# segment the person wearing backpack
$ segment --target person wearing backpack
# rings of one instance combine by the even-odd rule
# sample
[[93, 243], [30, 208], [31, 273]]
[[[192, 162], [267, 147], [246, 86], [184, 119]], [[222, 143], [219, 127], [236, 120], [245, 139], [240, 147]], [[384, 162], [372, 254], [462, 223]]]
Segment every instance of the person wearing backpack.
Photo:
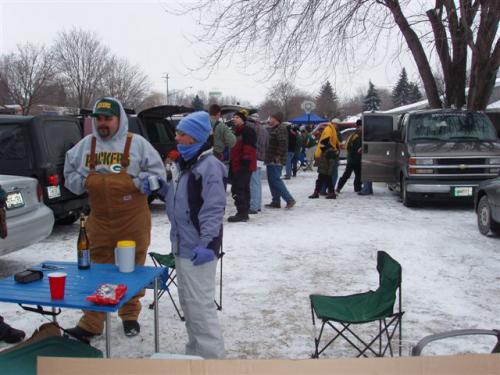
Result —
[[252, 174], [250, 184], [250, 205], [249, 214], [256, 214], [261, 211], [262, 199], [261, 171], [265, 161], [266, 152], [269, 142], [269, 133], [266, 127], [261, 123], [251, 118], [249, 118], [246, 125], [254, 129], [257, 135], [256, 152], [257, 164], [256, 169]]

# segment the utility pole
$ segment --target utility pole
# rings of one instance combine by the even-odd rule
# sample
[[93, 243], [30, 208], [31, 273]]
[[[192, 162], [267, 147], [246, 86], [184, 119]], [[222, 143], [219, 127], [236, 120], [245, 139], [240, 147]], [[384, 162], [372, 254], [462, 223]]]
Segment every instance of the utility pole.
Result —
[[170, 104], [169, 103], [169, 88], [168, 84], [169, 78], [170, 78], [168, 73], [164, 73], [165, 75], [161, 77], [161, 78], [165, 79], [166, 83], [166, 105]]

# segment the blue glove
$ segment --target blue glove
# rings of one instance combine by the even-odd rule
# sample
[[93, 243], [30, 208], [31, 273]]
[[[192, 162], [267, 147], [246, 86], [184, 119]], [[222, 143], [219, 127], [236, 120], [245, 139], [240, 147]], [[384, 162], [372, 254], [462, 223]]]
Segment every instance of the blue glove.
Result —
[[201, 265], [205, 263], [209, 262], [215, 259], [215, 255], [213, 250], [202, 247], [197, 247], [193, 249], [193, 254], [194, 254], [191, 260], [195, 266]]

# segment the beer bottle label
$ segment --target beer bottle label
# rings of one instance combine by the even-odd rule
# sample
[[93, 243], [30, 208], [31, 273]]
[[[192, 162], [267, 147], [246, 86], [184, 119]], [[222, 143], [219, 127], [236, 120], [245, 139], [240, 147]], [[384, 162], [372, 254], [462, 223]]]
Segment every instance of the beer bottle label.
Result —
[[81, 256], [78, 260], [78, 265], [81, 267], [85, 267], [90, 265], [90, 253], [88, 249], [83, 249], [85, 250], [81, 250]]

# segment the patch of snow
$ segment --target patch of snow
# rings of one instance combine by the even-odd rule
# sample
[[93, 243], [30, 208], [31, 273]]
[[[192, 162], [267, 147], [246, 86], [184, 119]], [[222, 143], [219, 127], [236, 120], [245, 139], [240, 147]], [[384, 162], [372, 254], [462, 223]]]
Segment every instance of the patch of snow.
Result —
[[[416, 208], [405, 208], [384, 185], [374, 184], [374, 195], [362, 197], [354, 193], [351, 179], [336, 200], [308, 199], [313, 190], [316, 173], [299, 171], [298, 177], [285, 181], [298, 204], [291, 210], [263, 208], [246, 223], [224, 223], [224, 241], [223, 310], [218, 313], [222, 324], [228, 358], [309, 358], [314, 348], [309, 294], [343, 295], [377, 289], [376, 252], [383, 249], [402, 264], [403, 270], [403, 340], [412, 344], [427, 335], [454, 329], [477, 328], [491, 329], [500, 327], [499, 302], [500, 239], [482, 236], [477, 230], [475, 214], [470, 206], [426, 205]], [[0, 258], [0, 276], [4, 277], [45, 260], [75, 261], [78, 224], [69, 226], [56, 226], [51, 236], [42, 242]], [[147, 308], [154, 298], [149, 289], [143, 300], [143, 308], [140, 318], [141, 334], [133, 338], [125, 337], [117, 314], [112, 317], [112, 355], [116, 357], [148, 357], [154, 352], [153, 311]], [[183, 353], [187, 339], [184, 324], [178, 318], [167, 295], [160, 300], [160, 351], [172, 353]], [[169, 225], [162, 203], [157, 201], [152, 204], [153, 225], [150, 251], [169, 253]], [[8, 323], [27, 332], [28, 336], [47, 319], [22, 310], [15, 304], [0, 303], [0, 312]], [[494, 341], [468, 340], [453, 340], [427, 353], [488, 352], [493, 346]], [[340, 342], [324, 352], [324, 357], [353, 357], [357, 353]], [[61, 325], [68, 328], [77, 324], [80, 311], [65, 309], [58, 319]], [[104, 351], [106, 339], [102, 336], [92, 341], [93, 345]], [[269, 187], [263, 180], [263, 203], [270, 202]], [[234, 204], [228, 192], [227, 217], [235, 213]], [[378, 324], [360, 326], [361, 332], [369, 332]]]

